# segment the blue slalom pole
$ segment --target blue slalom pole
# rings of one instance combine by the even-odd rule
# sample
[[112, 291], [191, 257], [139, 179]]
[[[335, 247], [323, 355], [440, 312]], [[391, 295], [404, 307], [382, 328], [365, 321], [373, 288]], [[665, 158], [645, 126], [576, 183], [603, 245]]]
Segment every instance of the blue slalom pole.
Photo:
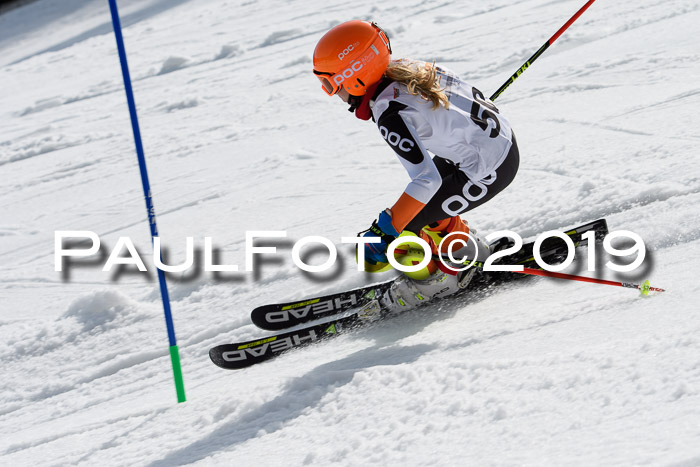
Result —
[[[128, 65], [116, 0], [109, 0], [112, 22], [116, 40], [130, 116], [135, 143], [143, 189], [147, 210], [152, 239], [158, 236], [155, 212], [142, 143]], [[168, 291], [164, 273], [159, 267], [157, 273], [162, 299], [169, 342], [169, 346], [178, 402], [182, 402], [186, 400], [178, 347], [177, 345]]]

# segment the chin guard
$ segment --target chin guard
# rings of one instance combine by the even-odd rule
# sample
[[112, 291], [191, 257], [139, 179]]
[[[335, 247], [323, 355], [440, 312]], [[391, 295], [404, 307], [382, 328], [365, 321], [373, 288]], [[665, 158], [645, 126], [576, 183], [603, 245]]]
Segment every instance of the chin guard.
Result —
[[348, 99], [348, 103], [350, 106], [348, 110], [349, 112], [353, 112], [358, 108], [359, 108], [362, 102], [363, 98], [362, 96], [356, 96], [350, 95]]

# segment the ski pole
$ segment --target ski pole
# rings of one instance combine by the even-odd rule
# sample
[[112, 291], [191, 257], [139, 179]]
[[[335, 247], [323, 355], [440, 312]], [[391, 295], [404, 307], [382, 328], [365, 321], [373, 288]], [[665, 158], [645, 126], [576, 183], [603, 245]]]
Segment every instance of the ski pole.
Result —
[[634, 288], [640, 290], [643, 296], [649, 295], [649, 292], [664, 292], [666, 289], [651, 287], [647, 279], [643, 284], [638, 284], [612, 281], [568, 274], [542, 270], [535, 269], [524, 267], [522, 271], [515, 271], [525, 274], [571, 280], [586, 282], [630, 288]]
[[[158, 237], [155, 212], [150, 185], [147, 172], [144, 152], [138, 122], [136, 108], [123, 38], [120, 20], [116, 0], [109, 0], [112, 21], [121, 67], [134, 138], [141, 178], [152, 238]], [[157, 271], [163, 305], [167, 332], [170, 344], [169, 349], [178, 403], [185, 402], [186, 398], [180, 359], [179, 350], [177, 343], [172, 316], [169, 296], [164, 272], [159, 267]]]
[[548, 40], [508, 79], [490, 98], [492, 102], [533, 63], [551, 44], [555, 42], [558, 38], [578, 17], [582, 15], [585, 10], [596, 0], [590, 0], [580, 9]]

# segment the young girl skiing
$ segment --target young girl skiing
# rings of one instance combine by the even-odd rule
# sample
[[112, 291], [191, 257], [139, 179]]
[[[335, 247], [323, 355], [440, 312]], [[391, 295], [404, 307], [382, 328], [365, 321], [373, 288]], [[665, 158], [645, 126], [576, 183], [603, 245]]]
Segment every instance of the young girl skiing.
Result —
[[[379, 237], [380, 243], [366, 243], [364, 254], [367, 270], [386, 270], [386, 248], [396, 237], [415, 234], [428, 242], [436, 256], [448, 248], [441, 239], [451, 233], [468, 234], [469, 229], [459, 215], [487, 202], [511, 183], [518, 169], [519, 157], [516, 141], [508, 121], [482, 93], [447, 69], [425, 62], [405, 59], [392, 61], [389, 37], [374, 23], [356, 20], [343, 23], [331, 29], [318, 42], [313, 55], [313, 71], [329, 96], [338, 95], [360, 119], [375, 121], [382, 137], [395, 152], [412, 180], [393, 206], [381, 212], [364, 236]], [[460, 275], [433, 259], [422, 276], [402, 276], [381, 299], [382, 306], [392, 311], [411, 308], [434, 298], [449, 295], [466, 286], [473, 275], [473, 268]], [[450, 239], [461, 237], [453, 234]]]

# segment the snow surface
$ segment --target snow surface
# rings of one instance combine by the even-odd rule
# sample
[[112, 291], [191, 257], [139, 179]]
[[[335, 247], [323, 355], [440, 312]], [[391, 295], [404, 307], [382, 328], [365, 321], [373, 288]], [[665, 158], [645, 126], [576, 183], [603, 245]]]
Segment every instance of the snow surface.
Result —
[[[206, 353], [213, 345], [266, 335], [250, 323], [249, 312], [256, 305], [351, 287], [381, 279], [356, 272], [350, 248], [339, 240], [365, 228], [381, 209], [393, 203], [409, 180], [373, 125], [352, 118], [338, 99], [328, 99], [310, 71], [314, 44], [330, 26], [352, 18], [372, 18], [388, 30], [396, 56], [438, 60], [490, 94], [584, 3], [580, 1], [379, 2], [176, 0], [120, 0], [120, 9], [160, 231], [174, 264], [184, 259], [184, 237], [193, 236], [201, 254], [204, 236], [211, 236], [223, 262], [243, 266], [246, 230], [287, 230], [290, 239], [254, 273], [216, 277], [198, 271], [168, 276], [188, 401], [176, 404], [161, 302], [153, 274], [101, 272], [101, 266], [120, 236], [131, 236], [148, 264], [152, 257], [134, 146], [106, 0], [38, 0], [0, 15], [0, 361], [0, 464], [5, 465], [455, 465], [700, 465], [700, 328], [697, 269], [700, 258], [700, 124], [700, 48], [697, 44], [700, 4], [697, 0], [598, 1], [496, 102], [513, 123], [522, 153], [521, 172], [508, 190], [466, 218], [483, 233], [509, 227], [527, 237], [605, 216], [612, 230], [631, 230], [643, 236], [650, 253], [641, 271], [625, 279], [667, 288], [669, 292], [644, 299], [629, 289], [532, 278], [466, 298], [463, 305], [435, 305], [235, 373], [212, 366]], [[308, 235], [322, 235], [338, 243], [343, 262], [330, 281], [302, 274], [291, 262], [291, 242]], [[101, 235], [102, 257], [72, 264], [67, 273], [54, 272], [55, 230], [91, 230]], [[601, 268], [600, 277], [617, 277]]]

